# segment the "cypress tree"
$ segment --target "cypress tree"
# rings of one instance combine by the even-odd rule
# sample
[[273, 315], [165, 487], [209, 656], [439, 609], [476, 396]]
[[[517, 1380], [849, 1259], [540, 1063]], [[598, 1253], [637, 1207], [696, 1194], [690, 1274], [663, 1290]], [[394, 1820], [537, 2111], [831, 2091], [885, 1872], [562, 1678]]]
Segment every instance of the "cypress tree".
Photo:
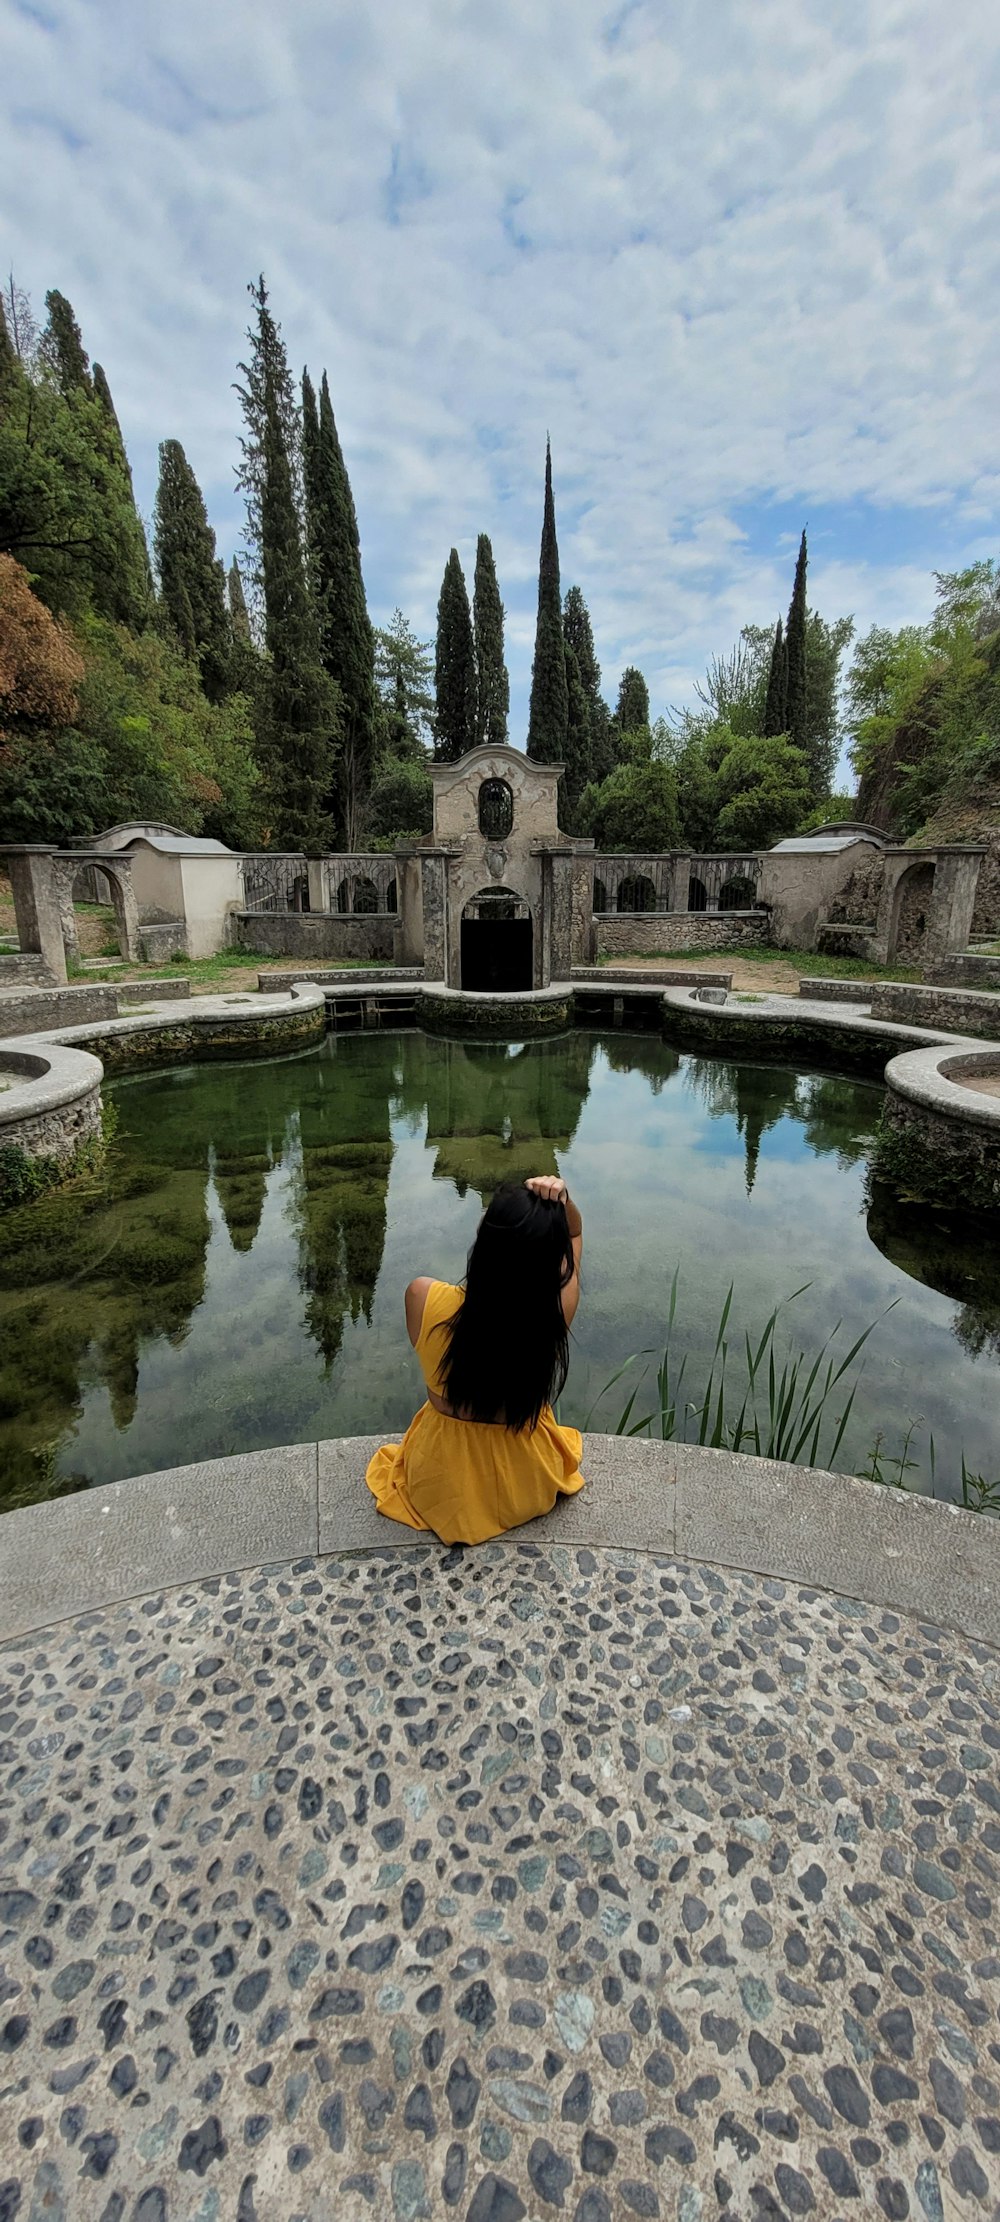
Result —
[[324, 370], [318, 407], [307, 371], [302, 379], [303, 469], [308, 544], [323, 666], [339, 690], [341, 709], [341, 749], [336, 792], [331, 798], [344, 848], [350, 852], [360, 847], [371, 781], [375, 739], [374, 638], [368, 615], [361, 566], [359, 536], [355, 508]]
[[229, 569], [227, 582], [229, 615], [234, 635], [238, 640], [249, 646], [252, 640], [249, 615], [238, 560], [234, 557]]
[[456, 762], [475, 744], [476, 698], [476, 663], [471, 614], [464, 576], [457, 551], [453, 548], [446, 563], [438, 605], [435, 665], [435, 760]]
[[273, 800], [275, 842], [316, 856], [331, 840], [327, 801], [334, 785], [339, 708], [335, 690], [321, 664], [316, 617], [309, 586], [297, 498], [298, 419], [284, 345], [269, 306], [264, 276], [249, 289], [255, 314], [248, 332], [251, 359], [240, 366], [246, 383], [238, 388], [246, 425], [239, 478], [247, 496], [248, 530], [263, 594], [268, 668], [258, 707], [258, 745]]
[[6, 408], [19, 383], [20, 367], [15, 347], [10, 333], [2, 295], [0, 295], [0, 422], [6, 412]]
[[89, 360], [83, 345], [81, 332], [70, 303], [60, 291], [50, 290], [46, 295], [47, 321], [41, 344], [42, 359], [54, 378], [61, 393], [66, 396], [76, 389], [91, 390]]
[[591, 723], [590, 708], [576, 652], [567, 640], [564, 645], [567, 683], [567, 713], [566, 770], [560, 782], [560, 818], [566, 831], [575, 831], [579, 801], [591, 775]]
[[213, 702], [222, 699], [228, 687], [229, 637], [223, 572], [216, 558], [215, 536], [209, 523], [203, 497], [180, 442], [168, 439], [159, 445], [160, 469], [155, 511], [154, 542], [164, 606], [186, 654], [198, 661], [205, 693]]
[[504, 659], [504, 611], [497, 580], [491, 543], [487, 535], [479, 534], [477, 544], [473, 604], [474, 633], [477, 674], [477, 702], [475, 726], [475, 744], [504, 745], [508, 737], [509, 679]]
[[630, 734], [648, 727], [650, 723], [650, 707], [648, 687], [643, 675], [636, 667], [626, 667], [621, 678], [615, 718], [620, 734]]
[[547, 439], [543, 520], [540, 551], [538, 604], [527, 743], [528, 756], [544, 763], [565, 761], [568, 732], [568, 689], [563, 637], [558, 548], [552, 484], [550, 443]]
[[141, 541], [141, 554], [144, 559], [145, 582], [148, 602], [152, 605], [154, 594], [153, 580], [144, 528], [135, 501], [133, 480], [124, 439], [106, 375], [101, 365], [95, 361], [92, 372], [93, 392], [102, 414], [102, 422], [106, 432], [109, 453], [127, 486], [135, 518], [138, 537]]
[[596, 656], [590, 615], [580, 587], [574, 585], [566, 593], [563, 611], [564, 639], [575, 655], [580, 678], [589, 702], [596, 703], [600, 695], [601, 670]]
[[763, 736], [770, 737], [785, 733], [787, 729], [787, 662], [782, 620], [779, 614], [775, 631], [770, 663], [762, 727]]
[[806, 749], [808, 737], [806, 642], [807, 611], [806, 594], [807, 552], [806, 534], [802, 532], [786, 628], [785, 645], [787, 675], [786, 720], [785, 729], [795, 747]]

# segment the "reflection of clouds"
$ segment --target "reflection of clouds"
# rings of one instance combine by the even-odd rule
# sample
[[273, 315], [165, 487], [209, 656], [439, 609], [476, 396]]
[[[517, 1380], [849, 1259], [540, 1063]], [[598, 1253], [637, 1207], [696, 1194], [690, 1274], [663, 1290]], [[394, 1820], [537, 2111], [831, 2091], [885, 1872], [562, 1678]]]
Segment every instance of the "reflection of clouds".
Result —
[[[703, 1094], [664, 1062], [666, 1083], [657, 1096], [658, 1046], [640, 1038], [634, 1046], [647, 1070], [613, 1070], [600, 1042], [575, 1039], [566, 1062], [546, 1044], [549, 1094], [539, 1098], [540, 1053], [496, 1060], [532, 1113], [540, 1146], [550, 1103], [558, 1120], [578, 1104], [576, 1134], [553, 1151], [585, 1215], [583, 1290], [562, 1417], [579, 1420], [622, 1359], [663, 1337], [673, 1269], [680, 1268], [677, 1348], [688, 1349], [692, 1392], [709, 1357], [728, 1283], [737, 1284], [730, 1333], [759, 1329], [776, 1300], [804, 1281], [811, 1284], [786, 1317], [785, 1338], [813, 1351], [842, 1317], [842, 1349], [896, 1297], [899, 1303], [869, 1341], [844, 1463], [859, 1461], [879, 1427], [892, 1437], [921, 1414], [942, 1445], [963, 1438], [973, 1464], [994, 1467], [996, 1358], [989, 1344], [975, 1356], [972, 1316], [882, 1254], [866, 1230], [862, 1166], [842, 1163], [849, 1141], [868, 1127], [875, 1090], [769, 1070], [768, 1087], [786, 1087], [793, 1107], [763, 1138], [752, 1197], [746, 1194], [744, 1142], [729, 1109], [710, 1119]], [[224, 1195], [209, 1183], [209, 1238], [203, 1290], [180, 1345], [150, 1337], [139, 1351], [139, 1411], [122, 1435], [113, 1434], [106, 1388], [88, 1381], [76, 1440], [64, 1462], [114, 1477], [173, 1460], [180, 1462], [246, 1445], [404, 1427], [420, 1397], [419, 1369], [404, 1335], [403, 1290], [418, 1273], [460, 1280], [482, 1208], [473, 1184], [461, 1199], [452, 1179], [435, 1177], [436, 1147], [426, 1108], [442, 1085], [439, 1046], [422, 1037], [378, 1038], [344, 1037], [329, 1058], [261, 1073], [201, 1074], [193, 1084], [225, 1112], [207, 1119], [215, 1136], [226, 1135], [229, 1169], [266, 1134], [272, 1155], [251, 1254], [235, 1249], [225, 1224]], [[317, 1137], [321, 1149], [367, 1124], [384, 1139], [384, 1246], [369, 1296], [370, 1321], [356, 1304], [358, 1277], [347, 1287], [339, 1354], [325, 1378], [297, 1285], [302, 1224], [302, 1135]], [[469, 1061], [461, 1061], [462, 1155], [477, 1169], [476, 1103], [496, 1123], [517, 1113], [487, 1086], [469, 1085]], [[181, 1086], [150, 1100], [150, 1116], [167, 1119], [174, 1158], [195, 1150], [194, 1095]], [[720, 1065], [711, 1076], [717, 1103], [755, 1086], [755, 1074]], [[632, 1382], [609, 1400], [605, 1419], [615, 1419]], [[632, 1037], [614, 1042], [616, 1063], [628, 1063]]]

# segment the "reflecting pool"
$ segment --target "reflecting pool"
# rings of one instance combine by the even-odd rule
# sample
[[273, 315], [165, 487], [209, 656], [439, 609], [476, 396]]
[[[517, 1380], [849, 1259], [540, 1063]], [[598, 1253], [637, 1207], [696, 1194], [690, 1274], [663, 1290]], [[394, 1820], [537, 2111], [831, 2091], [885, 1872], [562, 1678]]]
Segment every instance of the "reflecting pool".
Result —
[[[402, 1430], [419, 1398], [419, 1374], [404, 1333], [402, 1293], [415, 1273], [459, 1279], [484, 1199], [500, 1179], [560, 1170], [585, 1216], [584, 1290], [561, 1417], [582, 1423], [614, 1371], [633, 1353], [662, 1341], [675, 1267], [680, 1269], [675, 1347], [688, 1352], [688, 1381], [706, 1369], [729, 1282], [737, 1284], [729, 1334], [759, 1331], [775, 1302], [806, 1283], [791, 1316], [796, 1346], [815, 1347], [839, 1319], [844, 1347], [877, 1315], [839, 1464], [857, 1468], [878, 1433], [892, 1452], [915, 1421], [914, 1456], [935, 1436], [939, 1491], [948, 1490], [961, 1442], [972, 1466], [999, 1473], [1000, 1260], [967, 1231], [866, 1188], [867, 1156], [881, 1091], [845, 1078], [678, 1055], [655, 1036], [577, 1032], [533, 1045], [451, 1042], [414, 1032], [329, 1036], [317, 1050], [289, 1061], [177, 1069], [111, 1086], [119, 1130], [101, 1179], [7, 1216], [0, 1231], [0, 1501], [6, 1505], [200, 1458], [326, 1435]], [[632, 1372], [598, 1404], [593, 1424], [613, 1428], [636, 1377]], [[639, 1388], [633, 1418], [651, 1408], [647, 1387]]]

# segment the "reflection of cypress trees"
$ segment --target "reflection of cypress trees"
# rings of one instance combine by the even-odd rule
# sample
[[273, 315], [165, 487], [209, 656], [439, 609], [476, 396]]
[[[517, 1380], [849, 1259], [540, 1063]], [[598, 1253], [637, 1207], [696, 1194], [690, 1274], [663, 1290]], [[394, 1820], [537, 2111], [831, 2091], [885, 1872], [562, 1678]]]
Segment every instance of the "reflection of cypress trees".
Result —
[[0, 1272], [4, 1359], [0, 1367], [0, 1470], [4, 1478], [3, 1503], [34, 1498], [48, 1447], [63, 1438], [79, 1408], [81, 1389], [90, 1377], [107, 1385], [115, 1428], [126, 1429], [134, 1415], [142, 1345], [160, 1337], [181, 1338], [205, 1291], [205, 1260], [209, 1236], [205, 1164], [179, 1169], [137, 1161], [127, 1136], [114, 1152], [107, 1175], [64, 1196], [54, 1195], [5, 1216]]
[[799, 1075], [776, 1066], [734, 1065], [721, 1060], [691, 1058], [688, 1063], [689, 1082], [713, 1118], [732, 1117], [744, 1142], [747, 1195], [753, 1191], [763, 1135], [788, 1117], [800, 1125], [814, 1155], [834, 1154], [841, 1169], [846, 1170], [866, 1157], [878, 1108], [875, 1091], [863, 1084], [834, 1076]]
[[852, 1083], [836, 1077], [813, 1075], [805, 1082], [805, 1135], [815, 1154], [834, 1154], [841, 1169], [845, 1170], [864, 1159], [871, 1149], [872, 1133], [879, 1114], [879, 1096], [873, 1087], [862, 1090], [863, 1084]]
[[732, 1117], [744, 1143], [746, 1191], [749, 1196], [754, 1188], [762, 1136], [787, 1116], [801, 1117], [803, 1108], [799, 1097], [800, 1077], [779, 1067], [736, 1065], [709, 1059], [690, 1059], [688, 1069], [689, 1083], [701, 1098], [711, 1118]]
[[220, 1209], [234, 1250], [240, 1254], [251, 1251], [260, 1225], [269, 1174], [273, 1169], [273, 1158], [267, 1151], [230, 1157], [217, 1152], [213, 1166], [214, 1183]]
[[493, 1042], [438, 1041], [434, 1058], [427, 1064], [427, 1145], [437, 1151], [433, 1177], [452, 1180], [462, 1197], [471, 1186], [485, 1202], [500, 1183], [558, 1170], [557, 1152], [570, 1147], [588, 1091], [593, 1045], [589, 1037], [577, 1032], [554, 1042], [521, 1047]]
[[651, 1094], [658, 1098], [666, 1083], [681, 1067], [681, 1057], [655, 1034], [646, 1035], [638, 1032], [623, 1035], [616, 1033], [599, 1036], [599, 1044], [610, 1070], [626, 1074], [641, 1073], [648, 1081]]
[[974, 1357], [989, 1354], [1000, 1358], [1000, 1258], [995, 1248], [982, 1240], [981, 1223], [970, 1216], [930, 1212], [924, 1204], [905, 1204], [885, 1182], [871, 1181], [866, 1227], [871, 1241], [892, 1264], [918, 1282], [953, 1300], [960, 1306], [950, 1325], [962, 1348]]
[[300, 1248], [299, 1277], [307, 1298], [304, 1320], [329, 1367], [340, 1350], [346, 1316], [369, 1319], [384, 1248], [386, 1228], [386, 1198], [393, 1153], [390, 1132], [390, 1106], [398, 1044], [381, 1036], [331, 1043], [320, 1086], [302, 1101], [300, 1128], [301, 1158], [294, 1189]]

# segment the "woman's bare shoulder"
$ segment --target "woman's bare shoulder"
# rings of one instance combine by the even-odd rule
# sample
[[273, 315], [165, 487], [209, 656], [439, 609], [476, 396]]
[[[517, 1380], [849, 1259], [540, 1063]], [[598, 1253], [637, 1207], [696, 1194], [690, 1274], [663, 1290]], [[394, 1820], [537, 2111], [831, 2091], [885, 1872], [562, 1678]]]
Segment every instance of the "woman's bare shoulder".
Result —
[[418, 1340], [421, 1329], [427, 1297], [434, 1284], [434, 1277], [420, 1276], [410, 1282], [405, 1291], [405, 1312], [407, 1329], [410, 1341], [415, 1346]]

